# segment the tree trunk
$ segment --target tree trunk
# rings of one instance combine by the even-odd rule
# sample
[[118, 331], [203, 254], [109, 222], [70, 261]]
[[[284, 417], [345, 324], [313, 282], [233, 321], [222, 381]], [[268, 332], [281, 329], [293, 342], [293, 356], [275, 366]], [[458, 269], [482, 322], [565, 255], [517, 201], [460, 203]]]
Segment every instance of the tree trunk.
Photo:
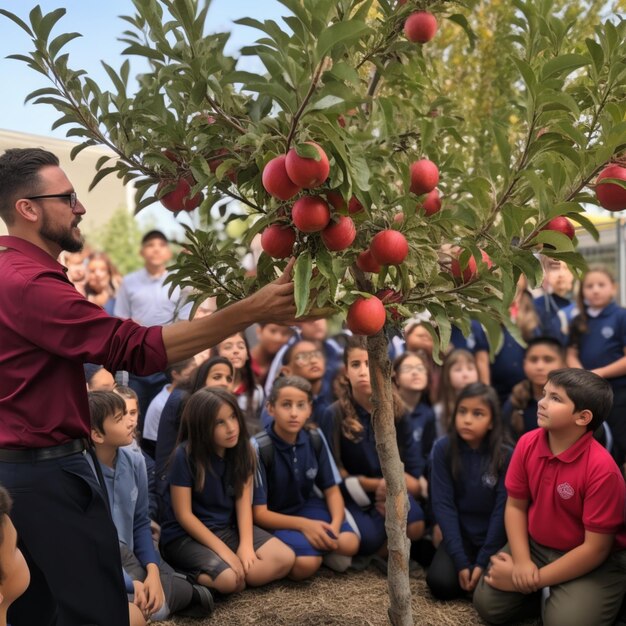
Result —
[[404, 467], [399, 455], [394, 418], [391, 376], [391, 365], [388, 355], [388, 345], [384, 331], [368, 338], [368, 353], [373, 399], [373, 410], [372, 417], [377, 449], [387, 490], [385, 524], [388, 543], [388, 584], [390, 603], [389, 614], [390, 622], [395, 626], [413, 626], [409, 577], [409, 541], [406, 534], [408, 507], [408, 499], [404, 474]]

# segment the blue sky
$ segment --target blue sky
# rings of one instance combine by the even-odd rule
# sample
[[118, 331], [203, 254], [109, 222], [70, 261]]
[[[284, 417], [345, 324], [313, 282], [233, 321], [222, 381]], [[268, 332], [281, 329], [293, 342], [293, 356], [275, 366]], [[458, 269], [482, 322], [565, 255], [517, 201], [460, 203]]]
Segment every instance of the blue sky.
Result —
[[[99, 62], [103, 60], [117, 68], [123, 59], [120, 54], [125, 45], [116, 39], [128, 25], [117, 16], [134, 14], [134, 7], [131, 0], [49, 0], [41, 0], [39, 4], [44, 14], [63, 6], [67, 11], [52, 33], [79, 32], [84, 36], [69, 43], [65, 49], [70, 55], [70, 67], [84, 69], [101, 83], [108, 80]], [[24, 104], [25, 97], [32, 91], [49, 85], [47, 79], [20, 62], [5, 58], [10, 54], [25, 54], [33, 48], [27, 34], [4, 16], [0, 16], [0, 78], [4, 93], [0, 99], [0, 128], [65, 138], [64, 127], [55, 131], [50, 130], [51, 125], [57, 118], [56, 110], [47, 105]], [[251, 44], [261, 33], [250, 28], [234, 25], [233, 20], [246, 16], [262, 19], [278, 19], [288, 11], [275, 0], [212, 0], [207, 23], [209, 32], [231, 31], [232, 35], [227, 51], [233, 53], [243, 45]], [[1, 0], [0, 6], [16, 14], [28, 23], [28, 13], [38, 3], [25, 0]]]
[[[70, 68], [84, 70], [102, 85], [109, 85], [108, 78], [99, 61], [104, 60], [114, 68], [118, 68], [123, 60], [121, 52], [126, 45], [116, 40], [129, 25], [118, 16], [135, 14], [134, 6], [130, 0], [41, 0], [39, 4], [44, 14], [63, 6], [68, 12], [56, 25], [53, 35], [65, 32], [79, 32], [84, 36], [71, 42], [63, 49], [70, 54]], [[27, 54], [33, 47], [27, 34], [13, 22], [0, 15], [0, 80], [3, 87], [0, 103], [0, 128], [65, 139], [66, 125], [52, 132], [51, 125], [59, 116], [54, 108], [48, 105], [23, 104], [25, 97], [31, 92], [51, 84], [44, 76], [32, 70], [24, 63], [5, 58], [10, 54]], [[289, 11], [276, 0], [212, 0], [207, 21], [207, 32], [232, 32], [226, 51], [233, 55], [243, 46], [253, 43], [261, 34], [252, 28], [235, 25], [233, 21], [242, 17], [252, 17], [260, 20], [273, 19], [277, 21]], [[182, 229], [171, 213], [157, 203], [142, 211], [138, 216], [142, 229], [157, 226], [173, 236], [182, 237]], [[0, 0], [0, 6], [14, 13], [28, 23], [28, 13], [38, 2], [25, 0]], [[131, 73], [138, 73], [143, 69], [131, 58]], [[191, 217], [183, 214], [179, 219], [190, 224]], [[251, 71], [257, 68], [246, 66]]]

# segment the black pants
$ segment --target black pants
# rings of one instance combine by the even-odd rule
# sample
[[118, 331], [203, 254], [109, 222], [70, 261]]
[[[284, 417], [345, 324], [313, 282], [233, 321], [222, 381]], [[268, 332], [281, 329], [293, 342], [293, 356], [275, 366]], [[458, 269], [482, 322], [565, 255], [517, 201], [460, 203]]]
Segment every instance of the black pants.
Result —
[[128, 602], [124, 584], [117, 535], [101, 488], [84, 453], [77, 453], [60, 459], [30, 463], [0, 463], [0, 483], [8, 489], [14, 501], [11, 517], [18, 533], [19, 543], [31, 571], [31, 583], [25, 594], [9, 607], [8, 622], [14, 626], [129, 626]]
[[[165, 561], [161, 558], [159, 565], [160, 580], [164, 591], [165, 600], [169, 609], [169, 614], [174, 614], [188, 607], [192, 600], [193, 594], [193, 586], [184, 575], [178, 573]], [[128, 573], [130, 577], [134, 580], [144, 581], [147, 573], [135, 555], [124, 544], [120, 544], [120, 551], [124, 570]]]
[[[440, 600], [451, 600], [462, 596], [466, 594], [459, 584], [458, 577], [458, 572], [452, 559], [446, 551], [442, 542], [438, 547], [428, 570], [426, 581], [434, 597]], [[469, 542], [464, 541], [465, 552], [471, 560], [475, 559], [478, 551]]]

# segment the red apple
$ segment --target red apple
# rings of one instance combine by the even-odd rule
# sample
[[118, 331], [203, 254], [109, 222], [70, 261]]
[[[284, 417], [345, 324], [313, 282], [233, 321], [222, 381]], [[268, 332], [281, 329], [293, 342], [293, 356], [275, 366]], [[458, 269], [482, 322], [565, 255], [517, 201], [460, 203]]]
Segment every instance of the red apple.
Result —
[[275, 258], [286, 258], [292, 255], [293, 247], [296, 240], [296, 233], [290, 226], [274, 224], [265, 229], [261, 235], [261, 245], [264, 251], [269, 255]]
[[286, 155], [279, 155], [267, 163], [263, 170], [262, 177], [262, 184], [266, 191], [272, 196], [281, 200], [289, 200], [302, 189], [297, 185], [288, 177], [285, 165], [286, 159]]
[[[217, 170], [219, 166], [223, 163], [223, 159], [219, 159], [211, 158], [208, 162], [209, 169], [214, 175]], [[232, 181], [230, 182], [236, 183], [237, 177], [235, 170], [230, 169], [227, 173], [227, 177]], [[214, 156], [223, 155], [227, 155], [231, 152], [226, 148], [221, 148], [214, 152]]]
[[439, 181], [439, 171], [437, 165], [428, 159], [422, 159], [413, 163], [410, 168], [410, 191], [418, 195], [430, 192], [436, 187]]
[[433, 39], [437, 31], [437, 19], [430, 13], [421, 11], [411, 14], [406, 20], [404, 26], [404, 32], [408, 40], [412, 42], [425, 43]]
[[174, 151], [169, 149], [164, 149], [161, 153], [171, 161], [179, 165], [183, 163], [183, 161], [179, 155]]
[[562, 216], [557, 216], [548, 222], [541, 230], [550, 230], [560, 232], [564, 234], [572, 240], [575, 235], [575, 229], [573, 225], [566, 217]]
[[326, 193], [327, 202], [337, 210], [341, 211], [346, 209], [347, 205], [345, 200], [341, 194], [337, 191], [332, 190], [327, 192]]
[[292, 211], [292, 217], [294, 225], [301, 231], [307, 233], [317, 232], [325, 228], [328, 224], [330, 220], [330, 210], [328, 204], [319, 196], [305, 196], [300, 198], [293, 204]]
[[321, 232], [321, 237], [326, 247], [331, 251], [340, 251], [350, 247], [356, 236], [356, 229], [353, 220], [349, 217], [341, 215], [336, 223], [331, 223]]
[[356, 263], [357, 267], [363, 271], [371, 273], [376, 273], [380, 272], [381, 268], [380, 264], [376, 261], [372, 255], [369, 249], [360, 253], [357, 258]]
[[176, 182], [176, 186], [173, 190], [166, 193], [160, 197], [161, 203], [169, 210], [175, 213], [182, 211], [190, 212], [197, 208], [201, 203], [204, 197], [200, 191], [190, 198], [191, 189], [194, 183], [193, 178], [188, 175], [182, 177], [176, 181], [171, 179], [167, 180], [162, 180], [157, 187], [157, 197], [161, 193], [164, 188]]
[[605, 178], [612, 178], [626, 181], [626, 168], [622, 167], [617, 164], [612, 164], [607, 167], [598, 175], [595, 189], [598, 200], [601, 206], [610, 211], [620, 211], [626, 209], [626, 189], [614, 183], [601, 183], [600, 181]]
[[[454, 257], [451, 262], [451, 272], [453, 276], [461, 282], [466, 283], [478, 276], [477, 265], [475, 258], [471, 256], [465, 269], [461, 270], [459, 259]], [[491, 259], [485, 251], [481, 250], [482, 261], [490, 268], [493, 266]]]
[[387, 229], [376, 234], [371, 241], [370, 248], [373, 257], [380, 265], [397, 265], [403, 262], [407, 255], [409, 250], [408, 242], [403, 234], [396, 230]]
[[368, 336], [373, 335], [380, 331], [384, 326], [386, 319], [386, 313], [383, 303], [375, 296], [368, 298], [359, 298], [350, 305], [348, 312], [346, 321], [348, 329], [357, 335], [364, 335]]
[[327, 156], [323, 149], [317, 144], [313, 142], [305, 142], [311, 145], [315, 146], [320, 156], [319, 161], [311, 158], [300, 157], [297, 153], [295, 148], [290, 149], [286, 157], [285, 165], [287, 173], [292, 182], [300, 187], [308, 189], [317, 187], [323, 184], [329, 175], [330, 169], [329, 161]]
[[354, 196], [353, 195], [348, 204], [348, 209], [349, 213], [353, 214], [358, 213], [364, 210], [364, 208], [361, 202]]
[[425, 216], [429, 217], [440, 211], [442, 205], [439, 192], [437, 189], [433, 189], [432, 191], [427, 194], [421, 205], [424, 210]]

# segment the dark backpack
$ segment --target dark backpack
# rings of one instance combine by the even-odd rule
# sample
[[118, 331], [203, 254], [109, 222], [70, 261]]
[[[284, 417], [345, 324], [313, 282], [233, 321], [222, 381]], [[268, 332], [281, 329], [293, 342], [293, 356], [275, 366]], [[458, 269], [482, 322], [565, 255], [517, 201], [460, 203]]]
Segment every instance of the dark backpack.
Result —
[[[259, 451], [259, 455], [264, 466], [267, 474], [269, 474], [273, 465], [275, 452], [272, 440], [266, 431], [262, 431], [254, 436], [254, 437], [257, 442]], [[320, 455], [323, 443], [321, 435], [317, 428], [313, 428], [308, 431], [316, 456], [319, 462]]]

